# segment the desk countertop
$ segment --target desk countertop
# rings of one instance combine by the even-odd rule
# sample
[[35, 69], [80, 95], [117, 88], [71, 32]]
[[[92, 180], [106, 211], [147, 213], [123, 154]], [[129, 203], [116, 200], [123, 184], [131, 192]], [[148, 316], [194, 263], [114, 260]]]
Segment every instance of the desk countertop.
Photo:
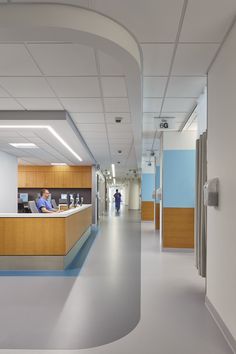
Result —
[[92, 206], [91, 204], [84, 204], [84, 205], [76, 207], [69, 210], [63, 211], [59, 213], [0, 213], [0, 218], [46, 218], [64, 218], [68, 217], [72, 215], [88, 208]]

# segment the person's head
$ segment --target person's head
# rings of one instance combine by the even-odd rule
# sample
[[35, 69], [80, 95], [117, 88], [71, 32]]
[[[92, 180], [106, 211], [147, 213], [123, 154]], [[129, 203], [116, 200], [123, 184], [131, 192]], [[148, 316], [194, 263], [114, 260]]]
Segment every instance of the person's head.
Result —
[[116, 189], [116, 192], [118, 192], [118, 189]]
[[40, 193], [40, 194], [44, 199], [48, 199], [50, 194], [49, 190], [47, 189], [42, 189]]

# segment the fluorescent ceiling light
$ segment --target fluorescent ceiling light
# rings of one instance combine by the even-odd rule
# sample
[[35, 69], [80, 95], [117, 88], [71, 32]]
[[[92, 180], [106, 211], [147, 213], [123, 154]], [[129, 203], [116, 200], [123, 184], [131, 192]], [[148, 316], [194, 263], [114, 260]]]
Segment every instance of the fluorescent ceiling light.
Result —
[[64, 140], [51, 126], [37, 125], [0, 125], [0, 129], [46, 129], [69, 151], [70, 151], [81, 163], [82, 159]]
[[16, 148], [27, 149], [34, 149], [39, 147], [33, 143], [10, 143], [8, 144]]
[[51, 163], [52, 166], [69, 166], [65, 163], [61, 163], [57, 162], [59, 163]]
[[112, 169], [112, 175], [114, 179], [115, 177], [115, 165], [113, 164], [111, 165]]
[[116, 184], [116, 178], [113, 178], [113, 184]]

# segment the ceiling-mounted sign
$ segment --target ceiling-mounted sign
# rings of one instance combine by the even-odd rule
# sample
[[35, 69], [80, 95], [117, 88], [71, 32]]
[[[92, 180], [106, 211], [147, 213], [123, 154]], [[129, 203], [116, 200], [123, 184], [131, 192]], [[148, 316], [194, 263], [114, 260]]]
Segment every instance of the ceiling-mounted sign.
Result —
[[175, 130], [175, 123], [174, 118], [176, 117], [154, 117], [156, 124], [157, 129], [161, 131], [170, 130]]

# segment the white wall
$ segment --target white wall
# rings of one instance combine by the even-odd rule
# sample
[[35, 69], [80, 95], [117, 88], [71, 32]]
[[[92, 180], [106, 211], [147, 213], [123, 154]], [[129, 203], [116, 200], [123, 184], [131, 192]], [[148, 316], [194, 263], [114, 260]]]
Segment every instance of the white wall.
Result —
[[140, 207], [140, 183], [138, 179], [134, 179], [136, 180], [130, 180], [129, 197], [129, 209], [134, 210], [138, 210]]
[[196, 148], [196, 143], [197, 133], [194, 131], [184, 131], [182, 132], [164, 132], [163, 137], [163, 150], [191, 150]]
[[207, 296], [219, 314], [233, 336], [236, 340], [236, 212], [236, 165], [235, 161], [236, 141], [236, 111], [235, 107], [236, 99], [236, 28], [235, 25], [215, 61], [209, 73], [208, 82], [208, 179], [215, 177], [219, 177], [220, 183], [219, 208], [208, 207], [207, 264]]
[[0, 185], [1, 189], [0, 198], [0, 213], [12, 213], [17, 212], [17, 199], [18, 177], [18, 162], [16, 157], [0, 151], [0, 167], [1, 165], [0, 174]]
[[197, 135], [198, 137], [207, 130], [207, 87], [206, 89], [205, 87], [204, 92], [198, 99], [198, 104], [196, 108], [197, 120]]

